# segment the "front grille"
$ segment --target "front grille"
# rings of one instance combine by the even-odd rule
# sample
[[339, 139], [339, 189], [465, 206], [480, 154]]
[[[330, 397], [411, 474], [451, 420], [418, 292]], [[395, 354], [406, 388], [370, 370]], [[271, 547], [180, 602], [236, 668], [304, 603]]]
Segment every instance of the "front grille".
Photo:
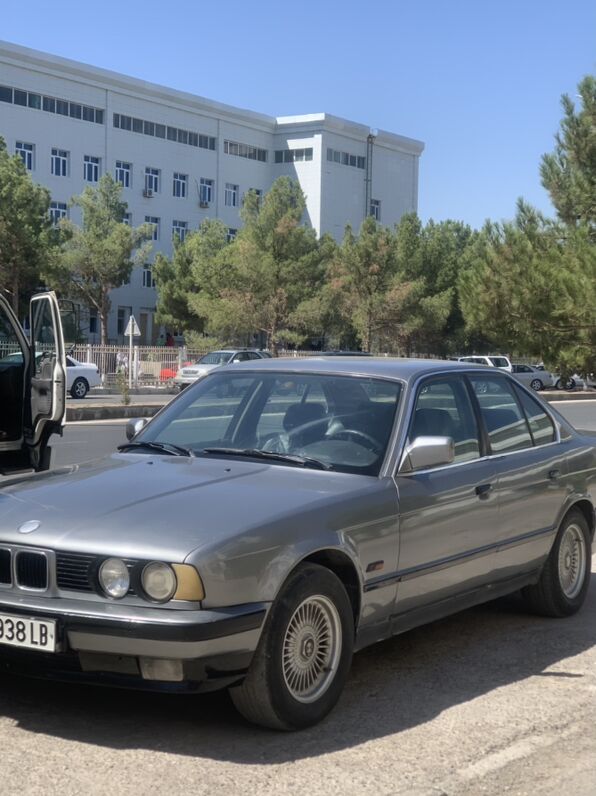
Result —
[[56, 554], [56, 575], [58, 588], [61, 589], [90, 592], [95, 590], [92, 582], [91, 571], [93, 563], [96, 559], [94, 555], [59, 553]]
[[18, 586], [42, 590], [47, 589], [48, 583], [48, 573], [47, 560], [44, 554], [29, 552], [18, 552], [16, 559], [16, 578]]
[[12, 580], [11, 567], [11, 554], [10, 550], [2, 549], [0, 552], [0, 584], [11, 584]]

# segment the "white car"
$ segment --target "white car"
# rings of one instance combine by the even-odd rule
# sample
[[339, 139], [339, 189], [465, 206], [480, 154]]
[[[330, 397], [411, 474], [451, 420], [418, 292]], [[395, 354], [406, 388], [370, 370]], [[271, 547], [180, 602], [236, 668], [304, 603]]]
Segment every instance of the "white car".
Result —
[[77, 360], [68, 354], [66, 357], [66, 376], [67, 374], [66, 387], [67, 390], [73, 398], [80, 399], [84, 398], [91, 387], [101, 386], [101, 378], [99, 368], [93, 363], [88, 362], [84, 363]]
[[178, 371], [173, 381], [176, 386], [181, 390], [201, 377], [218, 367], [228, 364], [239, 362], [269, 358], [271, 355], [267, 352], [250, 349], [225, 349], [211, 352], [200, 358], [196, 363], [185, 366]]
[[513, 370], [512, 364], [508, 357], [501, 355], [471, 355], [469, 356], [463, 356], [458, 358], [458, 361], [473, 364], [477, 364], [490, 367], [495, 367], [511, 373]]
[[525, 364], [514, 364], [511, 366], [513, 367], [512, 376], [526, 386], [531, 388], [536, 391], [553, 387], [555, 383], [555, 379], [551, 373], [543, 369]]

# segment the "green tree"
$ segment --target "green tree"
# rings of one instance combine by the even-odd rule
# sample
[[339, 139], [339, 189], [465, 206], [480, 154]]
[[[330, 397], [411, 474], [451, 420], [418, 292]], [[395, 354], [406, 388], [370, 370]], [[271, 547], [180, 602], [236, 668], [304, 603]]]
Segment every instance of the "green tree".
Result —
[[549, 193], [554, 206], [560, 219], [569, 226], [588, 225], [592, 239], [596, 240], [596, 76], [587, 76], [578, 85], [578, 95], [581, 100], [581, 107], [578, 111], [568, 95], [563, 95], [561, 102], [564, 113], [559, 132], [556, 136], [554, 153], [543, 155], [540, 171], [543, 185]]
[[12, 306], [18, 317], [20, 308], [20, 300], [33, 292], [39, 286], [41, 269], [53, 255], [56, 239], [49, 216], [50, 193], [33, 182], [20, 156], [8, 154], [4, 140], [0, 137], [0, 289], [10, 295]]
[[473, 247], [468, 266], [460, 277], [461, 306], [469, 328], [481, 330], [500, 346], [512, 351], [542, 357], [548, 365], [565, 373], [577, 369], [586, 373], [596, 369], [596, 252], [587, 226], [573, 227], [545, 219], [539, 212], [520, 201], [514, 222], [499, 224], [487, 223]]
[[70, 220], [62, 220], [61, 226], [64, 236], [60, 258], [56, 259], [45, 272], [48, 283], [62, 290], [65, 295], [80, 300], [96, 310], [100, 319], [102, 344], [107, 343], [107, 322], [110, 306], [109, 292], [129, 282], [133, 267], [145, 261], [151, 247], [148, 241], [152, 231], [148, 224], [133, 229], [122, 221], [127, 208], [126, 203], [121, 200], [122, 187], [108, 173], [101, 178], [97, 188], [86, 188], [80, 196], [73, 197], [70, 205], [82, 208], [82, 225], [78, 226]]

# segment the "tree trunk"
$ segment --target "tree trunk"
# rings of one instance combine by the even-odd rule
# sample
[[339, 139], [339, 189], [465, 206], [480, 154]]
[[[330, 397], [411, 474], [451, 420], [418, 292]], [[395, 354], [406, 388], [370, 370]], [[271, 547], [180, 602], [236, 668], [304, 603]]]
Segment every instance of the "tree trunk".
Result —
[[100, 311], [100, 333], [101, 345], [107, 345], [107, 335], [108, 313], [108, 308], [103, 301]]
[[12, 308], [16, 316], [20, 321], [19, 314], [19, 280], [18, 273], [15, 273], [13, 277], [12, 292]]

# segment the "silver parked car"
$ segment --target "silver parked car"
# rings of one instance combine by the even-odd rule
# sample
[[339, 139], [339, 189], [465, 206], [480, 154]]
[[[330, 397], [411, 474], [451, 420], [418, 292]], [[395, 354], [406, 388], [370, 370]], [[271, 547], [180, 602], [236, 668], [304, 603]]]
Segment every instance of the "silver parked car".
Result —
[[218, 367], [229, 364], [233, 364], [260, 359], [271, 358], [271, 356], [268, 352], [251, 349], [226, 349], [207, 353], [195, 363], [190, 365], [186, 365], [178, 370], [173, 380], [174, 385], [181, 390], [198, 379]]
[[8, 482], [0, 492], [0, 656], [3, 666], [66, 677], [182, 691], [228, 688], [236, 706], [249, 720], [278, 729], [304, 728], [322, 719], [337, 702], [347, 678], [353, 652], [382, 639], [484, 601], [521, 589], [529, 609], [556, 618], [576, 613], [586, 598], [595, 525], [596, 439], [582, 434], [504, 371], [452, 362], [333, 357], [299, 360], [261, 360], [217, 369], [183, 392], [149, 422], [131, 423], [128, 442], [109, 458]]
[[555, 383], [553, 375], [549, 372], [543, 369], [525, 364], [514, 364], [512, 366], [512, 375], [519, 381], [527, 387], [531, 387], [534, 391], [539, 391], [545, 388], [553, 387]]

